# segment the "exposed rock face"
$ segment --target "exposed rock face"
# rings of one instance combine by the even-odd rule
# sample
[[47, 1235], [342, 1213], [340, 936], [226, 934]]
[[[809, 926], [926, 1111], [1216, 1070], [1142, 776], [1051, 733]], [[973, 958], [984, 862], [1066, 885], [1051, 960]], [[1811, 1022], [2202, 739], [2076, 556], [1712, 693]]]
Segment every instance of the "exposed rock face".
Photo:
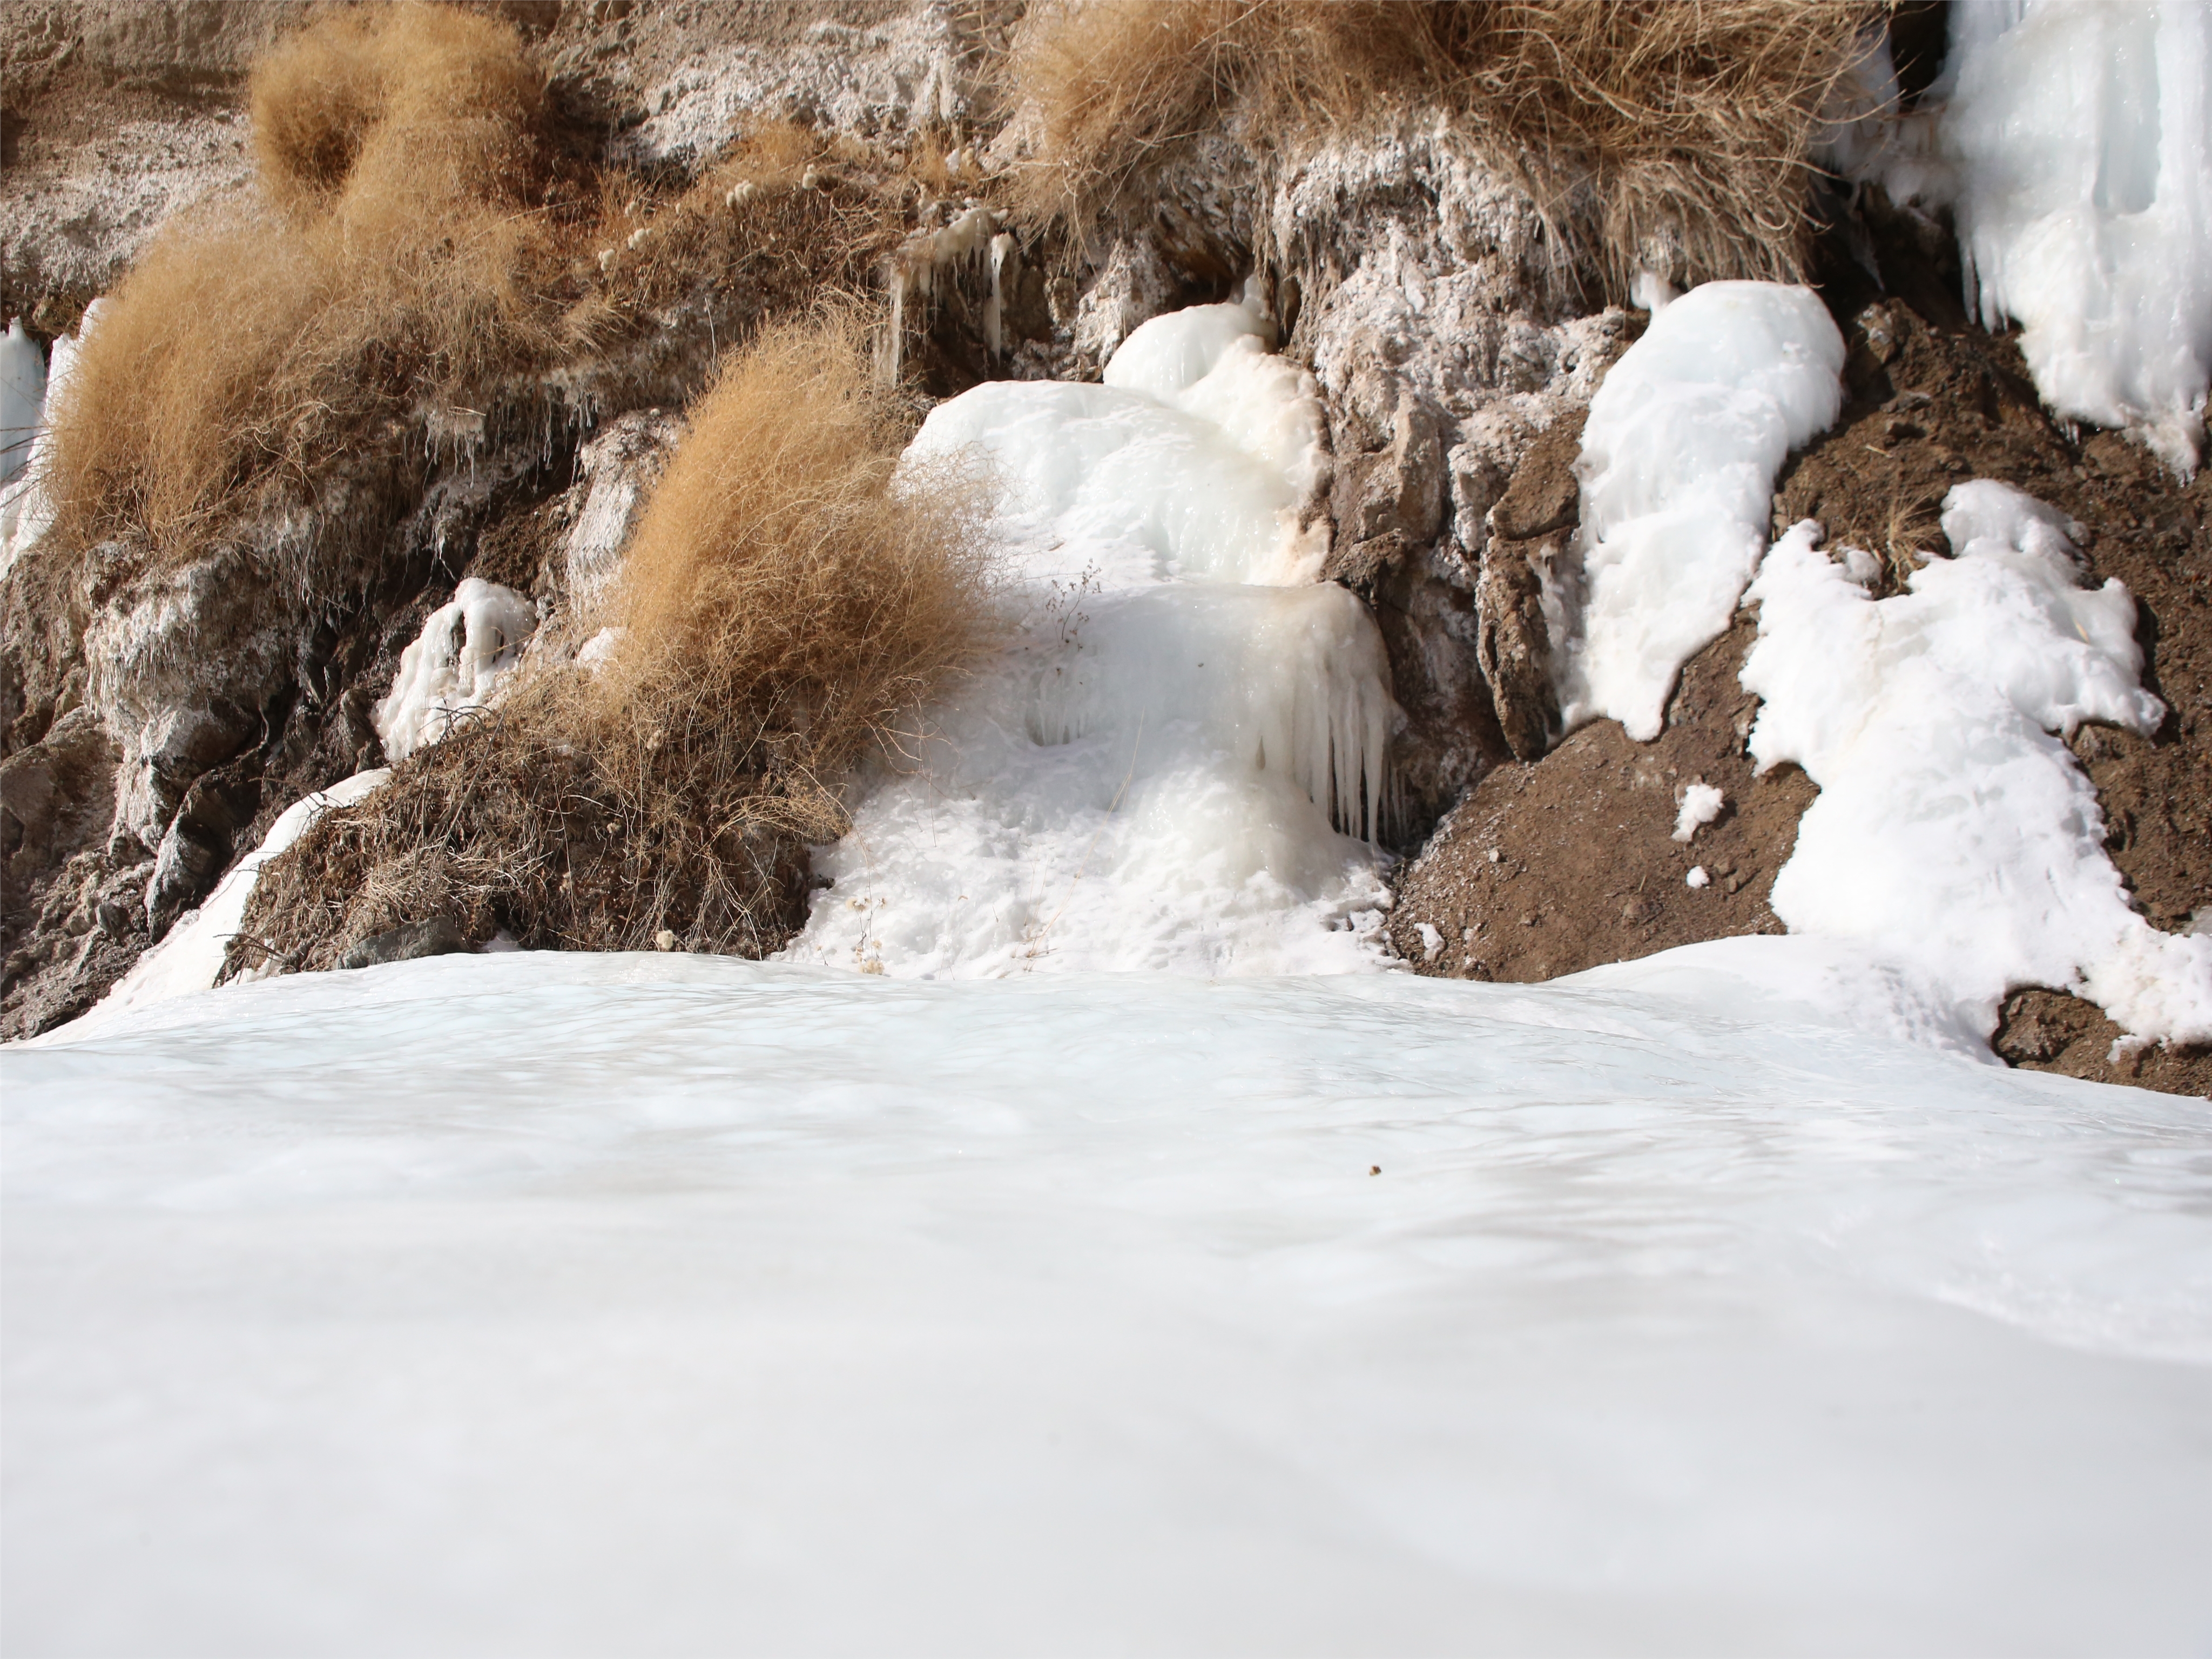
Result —
[[[940, 397], [988, 376], [1091, 376], [1143, 320], [1252, 285], [1328, 405], [1328, 573], [1374, 607], [1406, 722], [1395, 737], [1388, 835], [1408, 854], [1389, 938], [1419, 971], [1527, 981], [1694, 940], [1779, 927], [1765, 901], [1814, 787], [1792, 768], [1755, 777], [1742, 749], [1756, 706], [1735, 682], [1753, 616], [1687, 665], [1660, 738], [1647, 746], [1601, 721], [1561, 742], [1553, 664], [1579, 507], [1574, 466], [1588, 400], [1640, 325], [1571, 268], [1534, 203], [1437, 118], [1413, 118], [1296, 159], [1215, 132], [1167, 152], [1085, 246], [1049, 234], [985, 237], [916, 297], [903, 344], [909, 386]], [[532, 649], [574, 653], [602, 623], [620, 549], [718, 352], [780, 299], [742, 271], [717, 291], [658, 301], [642, 325], [443, 447], [362, 458], [301, 511], [171, 571], [117, 544], [59, 573], [27, 556], [0, 584], [0, 1036], [35, 1030], [78, 1012], [187, 911], [290, 800], [385, 758], [370, 716], [425, 620], [471, 574], [529, 596], [541, 619]], [[2073, 744], [2105, 804], [2110, 854], [2155, 926], [2197, 927], [2212, 898], [2212, 473], [2184, 488], [2120, 437], [2068, 432], [2043, 413], [2014, 349], [1963, 315], [1949, 229], [1868, 192], [1828, 252], [1822, 290], [1850, 341], [1849, 405], [1835, 428], [1784, 469], [1775, 522], [1809, 516], [1883, 558], [1894, 592], [1951, 483], [1977, 475], [2014, 483], [2089, 525], [2092, 576], [2119, 575], [2141, 600], [2147, 684], [2173, 711], [2151, 738], [2089, 727]], [[9, 99], [0, 121], [0, 253], [9, 306], [48, 337], [114, 282], [164, 219], [250, 187], [242, 89], [253, 55], [307, 14], [299, 0], [20, 0], [0, 21]], [[508, 7], [549, 70], [562, 143], [651, 179], [680, 179], [760, 114], [864, 135], [931, 129], [936, 146], [984, 144], [1003, 163], [1026, 141], [990, 102], [987, 72], [1019, 10], [1012, 0], [785, 0], [739, 7], [685, 0]], [[2175, 1089], [2204, 1087], [2203, 1056], [2118, 1053], [2101, 1014], [2058, 992], [2028, 990], [2008, 1002], [1996, 1046], [2011, 1061]], [[1726, 807], [1686, 845], [1673, 838], [1681, 793], [1694, 781], [1719, 787]], [[959, 173], [907, 222], [921, 240], [970, 211]], [[441, 949], [428, 922], [378, 950]]]
[[1274, 179], [1260, 237], [1279, 312], [1293, 322], [1289, 349], [1310, 360], [1329, 402], [1334, 473], [1330, 504], [1339, 550], [1329, 573], [1370, 599], [1382, 624], [1407, 725], [1395, 748], [1401, 838], [1415, 845], [1487, 768], [1525, 752], [1533, 758], [1557, 723], [1545, 683], [1548, 650], [1533, 549], [1492, 556], [1490, 516], [1538, 434], [1579, 416], [1632, 329], [1625, 312], [1582, 310], [1533, 199], [1489, 169], [1439, 120], [1423, 120], [1364, 142], [1336, 142]]

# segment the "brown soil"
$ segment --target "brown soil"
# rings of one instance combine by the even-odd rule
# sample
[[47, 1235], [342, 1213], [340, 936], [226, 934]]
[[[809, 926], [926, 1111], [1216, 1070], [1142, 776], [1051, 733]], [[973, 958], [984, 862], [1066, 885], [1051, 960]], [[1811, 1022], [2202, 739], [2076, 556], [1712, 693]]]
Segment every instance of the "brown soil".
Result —
[[[1583, 727], [1539, 763], [1496, 767], [1451, 815], [1404, 874], [1389, 927], [1393, 945], [1419, 972], [1526, 983], [1708, 939], [1784, 931], [1767, 904], [1774, 876], [1794, 847], [1797, 819], [1817, 793], [1800, 769], [1786, 766], [1758, 778], [1742, 749], [1757, 703], [1735, 679], [1754, 630], [1742, 620], [1688, 665], [1660, 738], [1638, 744], [1611, 720]], [[1727, 801], [1721, 817], [1685, 845], [1672, 840], [1681, 793], [1697, 781], [1720, 787]], [[1443, 943], [1431, 957], [1419, 928], [1434, 927]], [[1686, 881], [1692, 867], [1704, 867], [1710, 884], [1692, 889]]]
[[[2138, 599], [2145, 682], [2172, 711], [2153, 737], [2087, 726], [2071, 744], [2099, 791], [2110, 828], [2106, 847], [2148, 921], [2177, 933], [2212, 918], [2212, 469], [2181, 485], [2146, 452], [2117, 434], [2069, 434], [2041, 409], [2014, 340], [1972, 327], [1960, 306], [1948, 228], [1891, 210], [1878, 197], [1866, 204], [1865, 241], [1891, 284], [1885, 293], [1848, 259], [1833, 264], [1824, 290], [1850, 343], [1846, 408], [1834, 428], [1786, 466], [1778, 487], [1775, 530], [1808, 516], [1822, 521], [1831, 546], [1860, 544], [1883, 557], [1882, 592], [1898, 592], [1919, 552], [1945, 550], [1936, 516], [1952, 484], [1989, 477], [2023, 489], [2081, 521], [2087, 581], [2119, 577]], [[1582, 729], [1534, 765], [1506, 765], [1489, 773], [1402, 874], [1389, 938], [1419, 972], [1528, 981], [1711, 938], [1781, 929], [1765, 901], [1815, 789], [1794, 767], [1754, 781], [1741, 748], [1757, 704], [1735, 683], [1753, 621], [1747, 613], [1688, 665], [1660, 738], [1638, 745], [1610, 721]], [[2008, 998], [1995, 1047], [2009, 1063], [2176, 1092], [2203, 1093], [2212, 1080], [2212, 1054], [2204, 1049], [2112, 1053], [2118, 1030], [2095, 1007], [2057, 990], [2030, 988]], [[1670, 839], [1680, 790], [1697, 778], [1723, 789], [1728, 812], [1686, 849]], [[1703, 863], [1714, 884], [1693, 891], [1682, 880], [1692, 863]], [[1419, 929], [1425, 922], [1443, 940], [1431, 957]]]

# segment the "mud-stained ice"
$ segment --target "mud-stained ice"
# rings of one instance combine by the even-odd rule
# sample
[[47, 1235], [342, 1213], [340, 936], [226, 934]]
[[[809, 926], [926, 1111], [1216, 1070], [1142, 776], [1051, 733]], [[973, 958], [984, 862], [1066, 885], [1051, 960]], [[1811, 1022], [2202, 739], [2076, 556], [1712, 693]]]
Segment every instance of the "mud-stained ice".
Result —
[[816, 857], [830, 880], [788, 957], [902, 975], [999, 975], [1037, 969], [1155, 969], [1202, 975], [1343, 971], [1381, 965], [1376, 929], [1387, 899], [1373, 843], [1387, 796], [1385, 751], [1395, 713], [1380, 635], [1360, 601], [1338, 586], [1315, 582], [1322, 547], [1301, 520], [1322, 473], [1322, 425], [1310, 377], [1263, 349], [1263, 323], [1242, 304], [1196, 307], [1144, 325], [1121, 345], [1100, 386], [988, 382], [932, 412], [905, 465], [988, 465], [1001, 495], [1006, 647], [931, 720], [910, 751], [862, 785], [849, 836]]

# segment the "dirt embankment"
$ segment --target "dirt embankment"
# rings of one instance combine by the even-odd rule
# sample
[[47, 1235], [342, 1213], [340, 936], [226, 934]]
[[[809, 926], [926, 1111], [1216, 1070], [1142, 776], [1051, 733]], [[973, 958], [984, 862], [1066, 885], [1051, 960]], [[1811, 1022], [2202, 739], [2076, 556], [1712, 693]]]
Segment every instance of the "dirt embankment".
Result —
[[[1874, 248], [1887, 290], [1848, 259], [1832, 264], [1823, 288], [1849, 343], [1846, 409], [1831, 432], [1789, 463], [1778, 485], [1775, 530], [1808, 516], [1823, 523], [1831, 545], [1862, 545], [1883, 559], [1882, 594], [1897, 592], [1921, 552], [1945, 548], [1936, 518], [1946, 491], [1968, 477], [1996, 477], [2064, 510], [2086, 526], [2087, 580], [2118, 576], [2138, 599], [2145, 684], [2168, 704], [2167, 721], [2148, 738], [2101, 726], [2082, 728], [2071, 744], [2098, 789], [2108, 824], [2106, 848], [2148, 921], [2173, 933], [2212, 923], [2212, 471], [2184, 486], [2124, 436], [2067, 432], [2042, 410], [2013, 340], [1972, 326], [1960, 306], [1948, 231], [1888, 210], [1870, 204]], [[1782, 930], [1766, 900], [1816, 788], [1794, 765], [1758, 777], [1743, 750], [1757, 705], [1735, 678], [1757, 625], [1752, 609], [1687, 665], [1658, 739], [1638, 744], [1610, 720], [1580, 729], [1537, 762], [1492, 769], [1401, 872], [1389, 938], [1416, 970], [1524, 983], [1703, 939]], [[2008, 999], [1995, 1046], [2009, 1063], [2178, 1092], [2212, 1094], [2212, 1054], [2203, 1049], [2114, 1052], [2120, 1030], [2094, 1006], [2055, 989], [2029, 988]], [[1672, 839], [1682, 790], [1699, 781], [1721, 788], [1729, 805], [1687, 847]], [[1692, 866], [1707, 872], [1707, 885], [1686, 884]]]

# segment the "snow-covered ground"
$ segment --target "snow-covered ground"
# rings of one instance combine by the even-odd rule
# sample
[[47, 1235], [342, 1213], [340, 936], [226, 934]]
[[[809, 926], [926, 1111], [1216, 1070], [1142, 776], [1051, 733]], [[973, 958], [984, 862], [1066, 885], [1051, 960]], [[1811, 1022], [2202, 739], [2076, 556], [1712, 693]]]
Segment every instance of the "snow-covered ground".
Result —
[[1781, 994], [1820, 942], [1759, 939], [1536, 988], [1444, 983], [1396, 975], [1224, 981], [1071, 974], [933, 984], [707, 957], [462, 957], [239, 987], [138, 1012], [100, 1036], [8, 1050], [4, 1067], [5, 1649], [14, 1653], [2204, 1651], [2212, 1603], [2212, 1165], [2204, 1103], [2022, 1073], [1850, 1030]]

